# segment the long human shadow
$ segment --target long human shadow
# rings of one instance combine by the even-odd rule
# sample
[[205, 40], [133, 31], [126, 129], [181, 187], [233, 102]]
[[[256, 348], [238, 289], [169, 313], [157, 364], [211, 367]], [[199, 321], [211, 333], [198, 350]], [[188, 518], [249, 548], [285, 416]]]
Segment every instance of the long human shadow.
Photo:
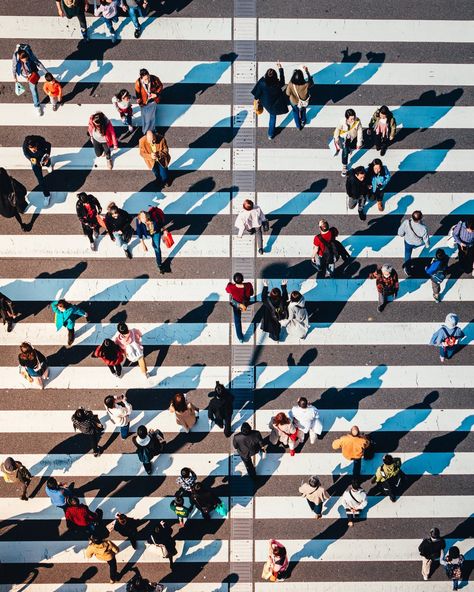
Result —
[[160, 0], [158, 4], [156, 0], [151, 0], [147, 15], [158, 17], [171, 14], [175, 12], [180, 12], [190, 4], [193, 0]]
[[[81, 575], [77, 576], [71, 576], [64, 584], [60, 584], [58, 588], [54, 588], [54, 592], [68, 592], [68, 590], [71, 590], [71, 585], [75, 585], [74, 589], [78, 592], [86, 592], [87, 589], [86, 582], [94, 577], [98, 572], [98, 568], [95, 566], [89, 566], [85, 568]], [[84, 586], [78, 587], [77, 584], [84, 584]]]

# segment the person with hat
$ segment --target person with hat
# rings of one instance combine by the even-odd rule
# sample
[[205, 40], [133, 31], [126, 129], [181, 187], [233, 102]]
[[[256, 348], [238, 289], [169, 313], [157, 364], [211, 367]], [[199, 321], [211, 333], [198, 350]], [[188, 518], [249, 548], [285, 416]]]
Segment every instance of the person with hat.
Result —
[[421, 211], [415, 210], [409, 219], [404, 220], [401, 224], [398, 230], [398, 235], [404, 238], [404, 259], [403, 268], [405, 275], [409, 276], [411, 272], [411, 262], [413, 249], [418, 248], [424, 245], [428, 250], [430, 246], [428, 229], [422, 220], [423, 220], [423, 215]]
[[306, 484], [305, 481], [299, 488], [299, 492], [306, 500], [309, 506], [314, 513], [316, 519], [322, 519], [322, 514], [323, 506], [326, 501], [330, 499], [330, 496], [322, 485], [319, 478], [316, 476], [311, 476]]
[[258, 453], [265, 453], [266, 447], [262, 435], [260, 431], [252, 429], [249, 423], [243, 421], [240, 433], [235, 434], [233, 440], [233, 445], [243, 462], [248, 474], [252, 479], [256, 479], [256, 471], [253, 459]]
[[163, 435], [157, 430], [148, 430], [143, 424], [137, 428], [137, 433], [132, 439], [133, 443], [135, 444], [138, 457], [142, 463], [148, 476], [152, 474], [152, 458], [162, 452], [164, 441]]
[[137, 549], [137, 541], [138, 535], [137, 528], [138, 522], [136, 519], [128, 517], [128, 516], [122, 513], [116, 513], [115, 515], [114, 530], [129, 541], [133, 549]]
[[89, 539], [89, 544], [85, 551], [85, 556], [89, 559], [95, 556], [99, 560], [108, 563], [110, 572], [110, 583], [116, 583], [119, 579], [117, 568], [116, 555], [119, 551], [119, 549], [116, 544], [109, 540], [93, 535]]
[[358, 481], [354, 479], [349, 487], [347, 488], [342, 497], [342, 501], [348, 520], [348, 526], [352, 527], [359, 516], [361, 511], [367, 506], [367, 495], [360, 485]]
[[443, 552], [446, 547], [446, 543], [445, 539], [441, 537], [439, 529], [435, 527], [430, 530], [430, 536], [423, 539], [418, 548], [419, 553], [422, 557], [422, 567], [421, 571], [423, 580], [428, 580], [430, 577], [434, 563], [439, 563], [443, 556]]
[[289, 417], [294, 420], [298, 428], [302, 431], [305, 436], [309, 433], [309, 439], [311, 444], [316, 443], [316, 437], [321, 440], [323, 428], [318, 409], [309, 403], [306, 397], [300, 397], [295, 406], [293, 406], [289, 413]]
[[20, 499], [24, 501], [28, 501], [27, 490], [32, 478], [31, 474], [21, 462], [15, 460], [11, 457], [7, 457], [0, 467], [1, 473], [2, 471], [4, 481], [7, 483], [19, 483], [21, 486], [21, 492]]
[[353, 461], [353, 478], [359, 478], [361, 473], [361, 463], [366, 449], [370, 446], [370, 442], [369, 438], [361, 433], [358, 426], [352, 426], [349, 433], [333, 441], [332, 446], [333, 450], [341, 449], [342, 455], [348, 460]]
[[399, 284], [398, 274], [394, 268], [388, 264], [384, 264], [368, 277], [376, 280], [376, 287], [378, 294], [378, 311], [383, 312], [389, 297], [396, 298], [398, 294]]
[[432, 336], [430, 340], [430, 345], [440, 346], [439, 353], [440, 361], [444, 363], [446, 359], [451, 359], [456, 351], [460, 340], [465, 337], [464, 331], [458, 327], [459, 317], [453, 313], [449, 313], [446, 317], [445, 321], [437, 331]]
[[383, 458], [383, 462], [381, 466], [377, 468], [376, 473], [372, 479], [371, 482], [382, 488], [384, 493], [388, 494], [391, 501], [396, 503], [396, 491], [400, 485], [403, 474], [401, 470], [401, 459], [392, 457], [390, 454], [386, 454]]

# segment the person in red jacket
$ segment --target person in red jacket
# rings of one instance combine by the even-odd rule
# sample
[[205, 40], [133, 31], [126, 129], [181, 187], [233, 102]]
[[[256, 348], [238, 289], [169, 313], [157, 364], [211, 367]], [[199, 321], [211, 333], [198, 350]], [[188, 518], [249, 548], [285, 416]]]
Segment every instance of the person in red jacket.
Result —
[[65, 518], [69, 529], [83, 531], [89, 534], [94, 530], [94, 525], [100, 518], [99, 512], [94, 512], [89, 509], [87, 505], [80, 503], [78, 497], [73, 497], [68, 499], [68, 505], [65, 511]]
[[237, 337], [242, 344], [244, 341], [242, 329], [241, 317], [242, 311], [246, 311], [248, 307], [251, 303], [250, 300], [254, 293], [253, 285], [249, 282], [244, 282], [244, 276], [238, 272], [233, 275], [233, 282], [229, 282], [226, 288], [226, 292], [230, 294], [230, 303], [233, 312], [234, 324]]
[[108, 118], [101, 112], [96, 112], [89, 118], [88, 131], [97, 158], [105, 154], [108, 169], [112, 171], [113, 165], [111, 154], [111, 148], [118, 149], [118, 144], [116, 135], [112, 124]]
[[108, 366], [111, 373], [119, 377], [122, 375], [122, 363], [124, 359], [124, 352], [115, 342], [110, 339], [105, 339], [101, 345], [96, 348], [92, 355], [93, 358], [99, 358]]
[[376, 286], [378, 294], [378, 311], [382, 313], [388, 301], [388, 297], [393, 297], [393, 299], [397, 298], [399, 287], [399, 279], [396, 270], [388, 264], [384, 264], [373, 273], [370, 277], [376, 280]]

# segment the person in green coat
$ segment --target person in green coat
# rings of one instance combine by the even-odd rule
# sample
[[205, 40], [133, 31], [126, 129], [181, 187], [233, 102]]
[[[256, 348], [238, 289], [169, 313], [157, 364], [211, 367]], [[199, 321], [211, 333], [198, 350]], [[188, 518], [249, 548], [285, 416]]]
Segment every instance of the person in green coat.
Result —
[[71, 346], [75, 338], [75, 321], [80, 317], [84, 317], [87, 322], [87, 313], [77, 306], [70, 303], [63, 299], [62, 299], [52, 302], [51, 307], [55, 315], [55, 321], [56, 329], [59, 330], [64, 326], [68, 332], [68, 346]]

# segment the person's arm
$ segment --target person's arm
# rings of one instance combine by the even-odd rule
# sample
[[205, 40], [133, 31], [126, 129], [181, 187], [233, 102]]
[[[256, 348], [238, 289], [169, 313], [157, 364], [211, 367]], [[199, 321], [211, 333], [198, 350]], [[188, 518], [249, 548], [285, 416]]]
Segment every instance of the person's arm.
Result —
[[369, 122], [367, 131], [368, 135], [370, 135], [375, 127], [377, 118], [378, 111], [376, 111], [372, 116]]
[[60, 17], [64, 17], [65, 15], [65, 14], [62, 8], [61, 1], [62, 0], [54, 0], [56, 1], [56, 5], [59, 18]]
[[116, 151], [118, 148], [118, 143], [116, 134], [113, 126], [110, 120], [107, 126], [107, 130], [109, 137], [109, 138], [113, 145], [113, 147]]
[[282, 67], [280, 62], [277, 62], [277, 66], [279, 74], [279, 82], [281, 87], [283, 87], [285, 84], [285, 80], [284, 71]]
[[312, 261], [315, 261], [316, 257], [317, 256], [318, 256], [319, 251], [319, 247], [317, 244], [313, 244], [313, 248], [311, 256]]
[[453, 237], [456, 243], [460, 245], [464, 246], [467, 244], [461, 239], [460, 234], [462, 227], [462, 222], [458, 222], [454, 228], [453, 231]]
[[359, 149], [362, 147], [363, 143], [363, 128], [361, 123], [359, 119], [359, 122], [357, 126], [357, 149]]
[[259, 213], [258, 211], [259, 217], [259, 222], [261, 225], [264, 221], [268, 220], [267, 219], [261, 208], [258, 206]]
[[429, 235], [427, 227], [424, 225], [423, 224], [424, 229], [423, 236], [423, 240], [425, 245], [428, 250], [430, 246]]
[[90, 547], [89, 545], [85, 550], [85, 557], [88, 559], [92, 558], [94, 554], [94, 553]]
[[340, 149], [340, 145], [339, 140], [340, 136], [340, 132], [342, 128], [341, 126], [341, 122], [339, 122], [335, 129], [333, 133], [333, 137], [337, 148]]
[[332, 442], [332, 448], [333, 450], [337, 450], [341, 448], [342, 447], [342, 443], [341, 438], [337, 439]]
[[261, 298], [262, 298], [262, 302], [266, 302], [266, 301], [268, 298], [268, 282], [267, 280], [263, 280], [263, 286]]
[[242, 214], [244, 214], [244, 212], [240, 212], [236, 219], [235, 224], [235, 226], [238, 230], [238, 238], [242, 238], [243, 235], [245, 230], [245, 222], [244, 222]]
[[394, 117], [392, 116], [390, 123], [390, 140], [393, 141], [396, 134], [396, 121]]
[[391, 177], [391, 174], [387, 167], [384, 164], [382, 178], [383, 179], [382, 184], [382, 189], [384, 189], [388, 183]]
[[156, 86], [155, 93], [156, 97], [159, 97], [163, 90], [163, 84], [160, 79], [156, 76], [155, 75], [156, 82]]
[[403, 221], [400, 225], [397, 234], [399, 235], [397, 236], [404, 237], [406, 234], [406, 225], [407, 227], [406, 221]]

